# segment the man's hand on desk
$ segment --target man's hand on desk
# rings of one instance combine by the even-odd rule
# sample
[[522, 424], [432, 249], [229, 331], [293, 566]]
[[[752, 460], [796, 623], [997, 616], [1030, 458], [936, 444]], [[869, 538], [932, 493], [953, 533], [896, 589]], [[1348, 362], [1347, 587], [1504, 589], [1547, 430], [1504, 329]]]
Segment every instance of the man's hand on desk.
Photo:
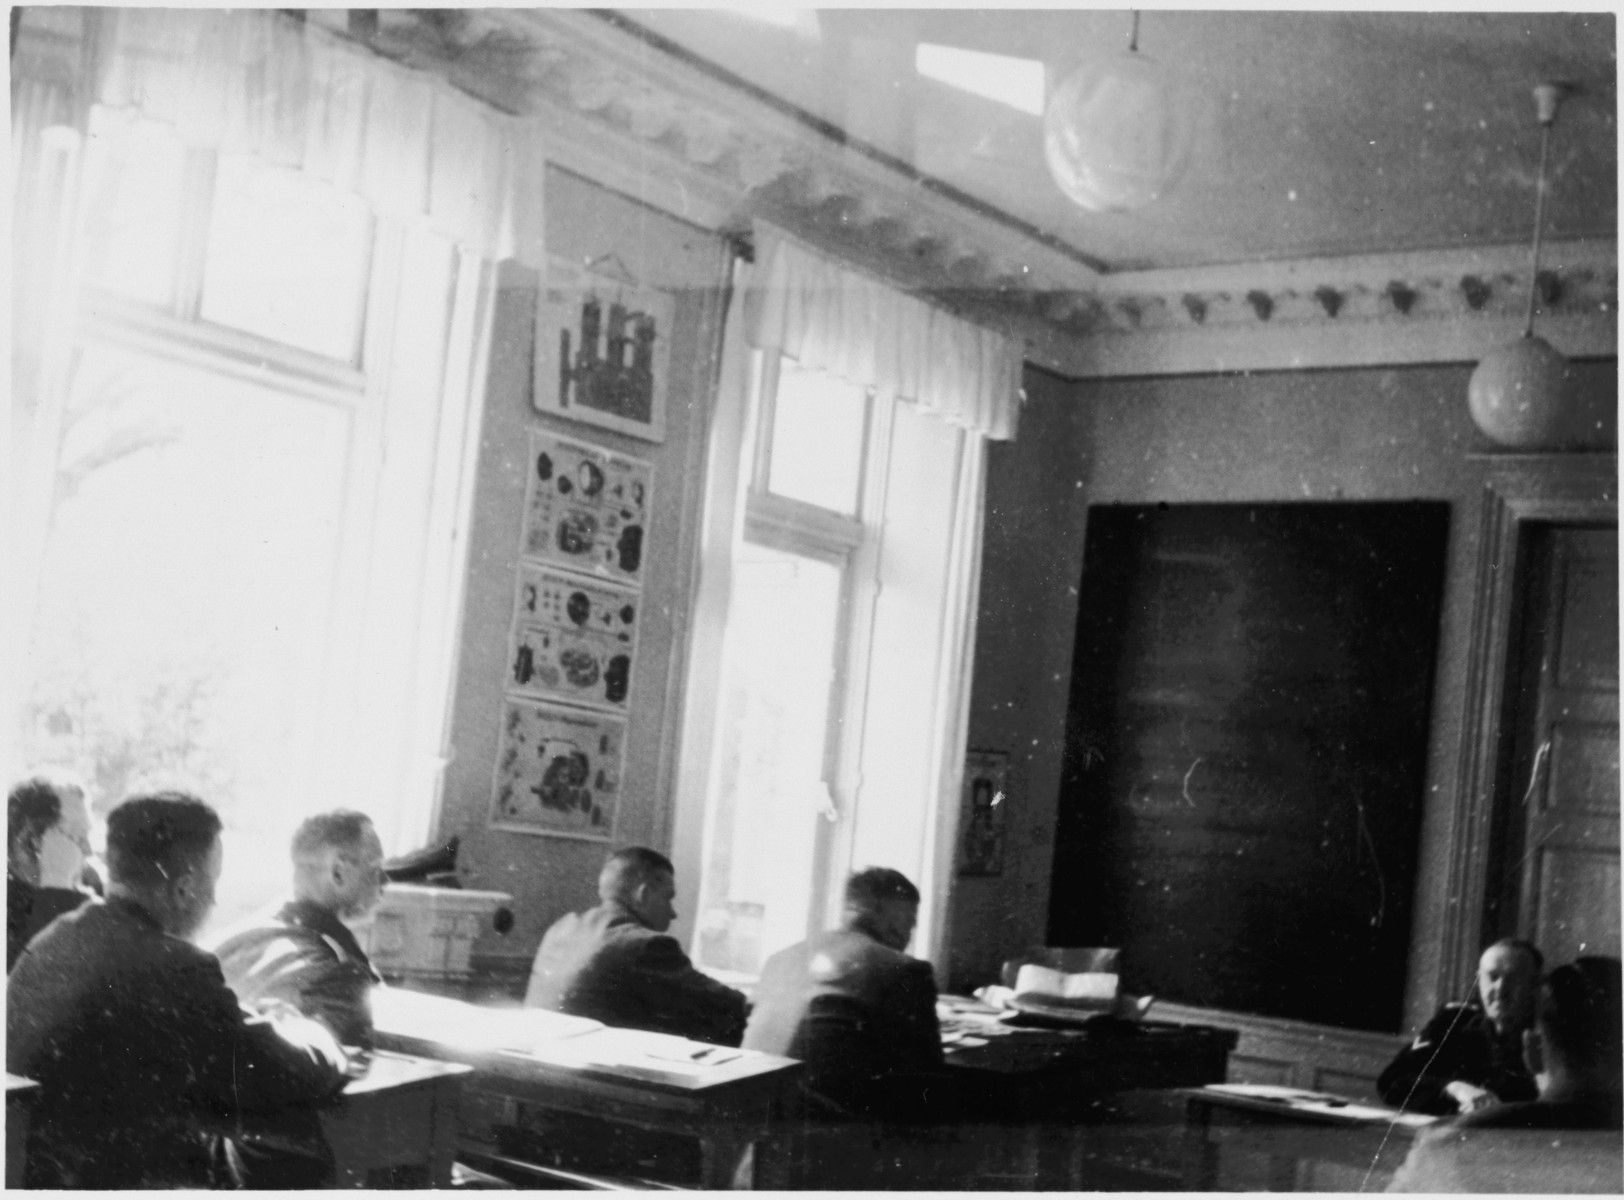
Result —
[[1442, 1090], [1448, 1095], [1455, 1099], [1462, 1115], [1492, 1107], [1500, 1102], [1492, 1092], [1463, 1081], [1456, 1080], [1448, 1083]]

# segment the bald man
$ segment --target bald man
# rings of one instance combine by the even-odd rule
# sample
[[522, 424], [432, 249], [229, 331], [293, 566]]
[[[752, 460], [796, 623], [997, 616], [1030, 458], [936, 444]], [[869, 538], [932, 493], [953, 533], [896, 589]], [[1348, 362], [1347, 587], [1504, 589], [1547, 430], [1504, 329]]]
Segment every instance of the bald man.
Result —
[[1523, 1058], [1523, 1035], [1533, 1024], [1536, 991], [1544, 958], [1530, 942], [1504, 938], [1488, 947], [1480, 958], [1474, 1002], [1443, 1005], [1410, 1045], [1399, 1053], [1378, 1079], [1378, 1092], [1387, 1104], [1409, 1111], [1445, 1115], [1477, 1112], [1499, 1103], [1532, 1100], [1537, 1095], [1534, 1078]]
[[561, 918], [546, 932], [534, 960], [525, 1005], [596, 1019], [608, 1025], [660, 1032], [735, 1047], [743, 1035], [746, 1011], [745, 996], [699, 972], [668, 930], [675, 917], [674, 867], [665, 856], [644, 847], [628, 847], [609, 856], [598, 878], [599, 906]]
[[382, 981], [346, 923], [361, 921], [378, 906], [384, 885], [382, 845], [370, 818], [363, 813], [342, 809], [311, 816], [299, 826], [292, 839], [293, 898], [268, 921], [229, 933], [215, 950], [227, 982], [245, 1004], [278, 999], [327, 1027], [340, 1044], [370, 1050], [373, 1034], [370, 999], [373, 987]]

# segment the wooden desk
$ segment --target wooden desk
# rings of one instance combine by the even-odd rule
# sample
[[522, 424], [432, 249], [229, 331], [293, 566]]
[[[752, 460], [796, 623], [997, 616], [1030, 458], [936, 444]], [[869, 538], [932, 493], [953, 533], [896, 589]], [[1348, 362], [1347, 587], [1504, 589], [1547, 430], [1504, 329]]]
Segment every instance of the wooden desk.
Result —
[[755, 1187], [782, 1188], [788, 1180], [789, 1152], [784, 1142], [798, 1101], [799, 1061], [745, 1051], [697, 1076], [680, 1080], [651, 1078], [627, 1068], [579, 1062], [588, 1039], [609, 1037], [620, 1031], [607, 1029], [562, 1040], [551, 1052], [545, 1043], [527, 1053], [456, 1046], [388, 1026], [381, 1014], [376, 1035], [379, 1046], [459, 1063], [472, 1068], [469, 1088], [536, 1107], [695, 1139], [700, 1147], [700, 1187], [709, 1190], [730, 1188], [740, 1164], [751, 1149], [750, 1182]]
[[372, 1170], [408, 1168], [410, 1180], [395, 1176], [396, 1186], [444, 1188], [451, 1185], [458, 1115], [464, 1078], [472, 1072], [465, 1065], [381, 1051], [375, 1053], [365, 1076], [350, 1082], [336, 1105], [321, 1112], [321, 1125], [336, 1162], [336, 1187], [365, 1187]]
[[1336, 1164], [1364, 1171], [1364, 1191], [1381, 1191], [1405, 1159], [1417, 1134], [1433, 1122], [1430, 1118], [1348, 1101], [1322, 1093], [1294, 1092], [1290, 1089], [1203, 1088], [1187, 1092], [1183, 1182], [1187, 1190], [1212, 1191], [1218, 1187], [1221, 1152], [1224, 1148], [1268, 1156], [1269, 1166], [1266, 1191], [1300, 1191], [1299, 1164], [1317, 1162]]
[[27, 1136], [33, 1097], [38, 1086], [34, 1081], [6, 1073], [6, 1148], [5, 1185], [8, 1190], [23, 1187]]
[[[451, 1186], [457, 1124], [463, 1081], [471, 1069], [463, 1065], [383, 1051], [374, 1054], [364, 1076], [351, 1080], [338, 1098], [317, 1113], [322, 1133], [336, 1165], [333, 1186], [357, 1188], [371, 1186], [442, 1188]], [[274, 1117], [248, 1116], [221, 1125], [218, 1132], [250, 1143], [294, 1154], [310, 1155], [317, 1152], [303, 1140], [290, 1136]], [[374, 1172], [389, 1172], [386, 1182], [373, 1179]]]
[[[1123, 1159], [1139, 1156], [1142, 1141], [1178, 1144], [1179, 1130], [1163, 1115], [1155, 1127], [1140, 1126], [1137, 1111], [1146, 1106], [1123, 1104], [1130, 1094], [1141, 1099], [1152, 1090], [1196, 1087], [1224, 1080], [1237, 1033], [1207, 1026], [1148, 1022], [1133, 1024], [1104, 1023], [1075, 1029], [1014, 1028], [977, 1046], [949, 1045], [944, 1057], [1006, 1130], [1001, 1137], [990, 1128], [980, 1131], [981, 1139], [1002, 1162], [1002, 1166], [980, 1165], [981, 1173], [1004, 1175], [1008, 1189], [1089, 1189], [1120, 1184], [1101, 1182], [1128, 1169]], [[1165, 1103], [1150, 1106], [1164, 1112]]]

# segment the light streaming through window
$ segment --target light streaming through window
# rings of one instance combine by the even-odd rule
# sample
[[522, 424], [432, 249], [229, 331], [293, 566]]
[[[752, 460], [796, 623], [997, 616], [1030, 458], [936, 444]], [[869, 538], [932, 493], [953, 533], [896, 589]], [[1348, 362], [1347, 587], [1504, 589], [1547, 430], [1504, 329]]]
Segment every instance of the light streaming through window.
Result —
[[1035, 116], [1042, 115], [1045, 99], [1045, 67], [1040, 61], [967, 50], [956, 47], [925, 43], [918, 46], [916, 52], [916, 69], [920, 75]]

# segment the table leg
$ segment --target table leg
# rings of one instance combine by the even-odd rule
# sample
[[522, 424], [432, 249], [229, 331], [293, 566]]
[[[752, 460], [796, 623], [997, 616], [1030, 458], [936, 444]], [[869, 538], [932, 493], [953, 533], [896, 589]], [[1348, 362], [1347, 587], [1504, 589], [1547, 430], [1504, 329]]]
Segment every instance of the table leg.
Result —
[[711, 1133], [700, 1138], [701, 1159], [699, 1187], [703, 1190], [726, 1190], [740, 1185], [737, 1177], [743, 1174], [747, 1177], [754, 1172], [742, 1170], [744, 1157], [752, 1145], [748, 1139], [729, 1134]]
[[449, 1188], [452, 1183], [462, 1085], [461, 1077], [448, 1077], [438, 1081], [434, 1091], [433, 1102], [431, 1144], [428, 1162], [428, 1186], [432, 1188]]
[[1209, 1140], [1211, 1108], [1201, 1097], [1193, 1096], [1187, 1101], [1183, 1149], [1183, 1182], [1185, 1191], [1206, 1192], [1216, 1189], [1219, 1163], [1219, 1147]]

